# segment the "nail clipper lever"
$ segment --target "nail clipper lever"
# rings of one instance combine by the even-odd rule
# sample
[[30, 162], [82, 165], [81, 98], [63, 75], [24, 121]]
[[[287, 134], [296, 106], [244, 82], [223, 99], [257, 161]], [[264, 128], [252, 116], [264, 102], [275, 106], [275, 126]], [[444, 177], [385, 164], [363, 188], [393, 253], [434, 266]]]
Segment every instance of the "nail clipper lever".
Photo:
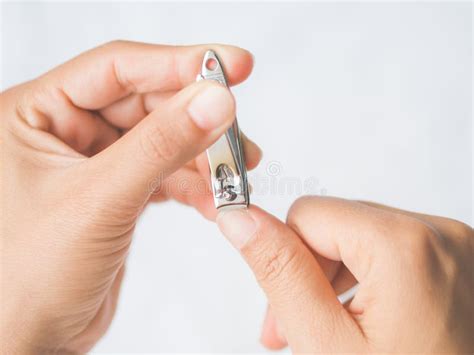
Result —
[[[227, 207], [247, 207], [249, 203], [249, 193], [245, 162], [239, 128], [237, 122], [237, 118], [232, 125], [223, 136], [220, 137], [212, 146], [207, 149], [207, 154], [210, 168], [211, 182], [215, 205], [217, 209]], [[209, 49], [205, 54], [202, 65], [201, 72], [197, 77], [197, 81], [202, 80], [214, 80], [228, 87], [222, 66], [215, 52]]]

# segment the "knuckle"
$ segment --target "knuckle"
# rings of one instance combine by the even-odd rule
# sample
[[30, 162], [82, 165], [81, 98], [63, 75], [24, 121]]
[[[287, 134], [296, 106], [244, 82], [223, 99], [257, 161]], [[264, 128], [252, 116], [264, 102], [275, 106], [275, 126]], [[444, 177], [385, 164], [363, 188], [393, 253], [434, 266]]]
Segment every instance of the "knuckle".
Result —
[[270, 249], [270, 251], [264, 250], [257, 256], [254, 267], [257, 272], [256, 276], [258, 281], [262, 284], [272, 284], [285, 277], [284, 275], [294, 275], [298, 268], [298, 251], [296, 246], [291, 243], [290, 244]]
[[472, 240], [474, 237], [474, 232], [473, 228], [466, 224], [456, 220], [453, 220], [449, 222], [449, 227], [453, 235], [460, 238], [464, 240]]
[[408, 250], [415, 256], [419, 256], [428, 252], [432, 249], [434, 243], [439, 237], [439, 233], [435, 229], [424, 223], [420, 221], [414, 219], [410, 219], [406, 226], [406, 231], [407, 231], [405, 235], [408, 246]]
[[[465, 243], [458, 244], [458, 241], [463, 241], [472, 240], [472, 228], [460, 222], [454, 221], [450, 222], [449, 229], [449, 235], [445, 235], [430, 225], [414, 219], [405, 226], [404, 244], [400, 246], [405, 257], [398, 261], [400, 276], [400, 283], [406, 282], [410, 282], [410, 287], [417, 292], [422, 292], [434, 284], [446, 290], [453, 289], [464, 275], [464, 271], [460, 264], [460, 260], [464, 260], [466, 254], [471, 255], [473, 243]], [[459, 234], [453, 238], [453, 234], [455, 229]]]
[[474, 251], [474, 232], [473, 228], [466, 224], [455, 220], [449, 220], [447, 223], [447, 228], [449, 235], [446, 236], [443, 252], [443, 263], [448, 279], [455, 280], [459, 279], [459, 274], [462, 274], [462, 260], [470, 260], [471, 256]]
[[[429, 225], [416, 219], [405, 220], [401, 226], [400, 235], [401, 235], [400, 242], [397, 242], [397, 247], [399, 251], [400, 258], [394, 262], [398, 265], [398, 270], [408, 278], [411, 278], [424, 272], [426, 265], [431, 265], [433, 269], [437, 267], [440, 248], [443, 242], [442, 237], [439, 232]], [[411, 270], [411, 273], [406, 273], [406, 270]]]
[[179, 129], [168, 129], [165, 122], [160, 125], [156, 125], [151, 129], [146, 129], [142, 130], [142, 136], [140, 140], [142, 153], [147, 161], [153, 164], [160, 162], [170, 162], [176, 160], [180, 153], [182, 143], [182, 134]]

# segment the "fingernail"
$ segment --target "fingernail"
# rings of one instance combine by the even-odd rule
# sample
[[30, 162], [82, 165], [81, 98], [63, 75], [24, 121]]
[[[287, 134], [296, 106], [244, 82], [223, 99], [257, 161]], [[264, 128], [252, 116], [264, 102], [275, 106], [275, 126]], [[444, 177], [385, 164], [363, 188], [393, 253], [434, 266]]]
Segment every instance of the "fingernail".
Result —
[[257, 228], [256, 222], [250, 214], [247, 209], [239, 209], [237, 210], [223, 211], [219, 213], [216, 220], [220, 230], [229, 241], [235, 248], [240, 249], [250, 240], [255, 233]]
[[228, 89], [221, 85], [213, 84], [214, 85], [209, 85], [201, 92], [194, 97], [188, 107], [188, 113], [197, 126], [205, 130], [212, 130], [218, 128], [233, 119], [234, 101], [230, 92]]
[[246, 140], [248, 144], [243, 146], [249, 146], [253, 147], [248, 149], [254, 152], [251, 152], [257, 155], [256, 156], [260, 159], [261, 159], [263, 155], [263, 151], [262, 150], [257, 143], [256, 143], [245, 134], [246, 133], [241, 132], [241, 135], [245, 142]]

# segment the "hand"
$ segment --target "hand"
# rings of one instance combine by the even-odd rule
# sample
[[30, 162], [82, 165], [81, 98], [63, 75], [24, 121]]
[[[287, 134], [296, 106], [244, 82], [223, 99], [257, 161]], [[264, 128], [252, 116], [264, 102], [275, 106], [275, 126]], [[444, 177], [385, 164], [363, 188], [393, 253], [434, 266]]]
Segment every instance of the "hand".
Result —
[[[260, 209], [253, 207], [248, 210], [224, 212], [216, 219], [221, 230], [247, 261], [268, 298], [270, 307], [262, 337], [263, 344], [271, 348], [282, 348], [288, 343], [294, 353], [356, 352], [360, 353], [379, 352], [441, 352], [472, 353], [474, 349], [474, 308], [472, 302], [474, 291], [474, 233], [471, 227], [450, 219], [408, 212], [371, 203], [355, 202], [333, 198], [305, 197], [297, 201], [290, 209], [286, 225]], [[339, 302], [336, 295], [354, 286], [358, 281], [359, 285], [353, 300], [344, 306]]]
[[[11, 89], [1, 94], [2, 188], [2, 259], [2, 304], [0, 339], [3, 350], [9, 352], [87, 352], [104, 333], [113, 317], [123, 273], [125, 260], [136, 221], [151, 196], [155, 200], [174, 198], [194, 206], [209, 219], [214, 218], [210, 193], [195, 190], [184, 192], [168, 181], [171, 175], [186, 180], [188, 185], [197, 186], [204, 177], [201, 173], [206, 165], [202, 152], [230, 127], [235, 115], [235, 102], [229, 91], [219, 84], [208, 81], [194, 83], [205, 51], [210, 48], [217, 50], [225, 65], [230, 83], [239, 83], [249, 75], [252, 67], [252, 58], [249, 52], [232, 46], [210, 45], [182, 47], [162, 46], [125, 42], [114, 42], [92, 50], [49, 72], [37, 79]], [[246, 139], [244, 143], [250, 169], [258, 163], [261, 154], [255, 145]]]

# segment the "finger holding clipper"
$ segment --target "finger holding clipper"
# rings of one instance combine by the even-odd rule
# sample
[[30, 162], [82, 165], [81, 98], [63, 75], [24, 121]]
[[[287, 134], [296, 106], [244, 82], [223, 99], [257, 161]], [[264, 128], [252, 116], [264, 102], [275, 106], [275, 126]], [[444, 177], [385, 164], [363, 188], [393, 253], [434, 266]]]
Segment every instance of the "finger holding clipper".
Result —
[[230, 91], [222, 85], [211, 81], [192, 84], [178, 93], [164, 105], [152, 112], [117, 142], [93, 158], [88, 162], [101, 172], [110, 171], [104, 168], [110, 166], [114, 174], [109, 178], [122, 182], [111, 186], [119, 187], [120, 191], [110, 191], [119, 194], [123, 199], [125, 193], [130, 198], [145, 202], [151, 193], [150, 182], [159, 179], [165, 178], [202, 152], [218, 138], [233, 122], [235, 115], [235, 101]]
[[339, 302], [335, 293], [324, 273], [310, 251], [294, 231], [276, 218], [255, 206], [245, 209], [224, 210], [219, 212], [217, 222], [220, 229], [233, 246], [239, 251], [254, 273], [258, 282], [266, 294], [273, 311], [280, 322], [288, 343], [294, 352], [332, 351], [333, 343], [328, 341], [336, 330], [343, 337], [351, 337], [351, 339], [361, 339], [360, 331], [350, 316]]

